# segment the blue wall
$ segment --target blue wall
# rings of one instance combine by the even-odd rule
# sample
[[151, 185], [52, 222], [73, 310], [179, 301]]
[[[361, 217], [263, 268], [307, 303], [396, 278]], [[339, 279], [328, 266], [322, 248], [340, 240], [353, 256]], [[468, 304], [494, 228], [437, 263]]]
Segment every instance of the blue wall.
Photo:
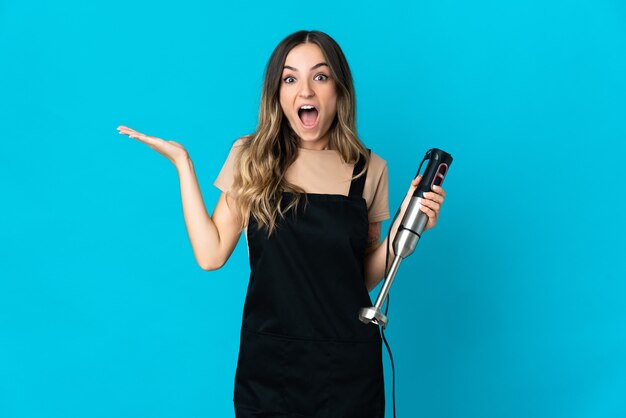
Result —
[[[244, 237], [224, 269], [207, 274], [196, 265], [184, 226], [176, 170], [166, 159], [141, 143], [116, 133], [122, 123], [151, 135], [183, 142], [193, 159], [210, 214], [220, 193], [212, 184], [234, 139], [254, 129], [264, 65], [275, 45], [286, 35], [301, 28], [327, 31], [344, 49], [354, 74], [357, 89], [359, 134], [367, 145], [389, 162], [391, 213], [402, 200], [424, 151], [433, 146], [452, 152], [455, 160], [444, 186], [448, 193], [437, 227], [425, 235], [414, 255], [404, 262], [392, 290], [388, 333], [396, 365], [398, 417], [564, 418], [626, 417], [626, 268], [624, 264], [624, 167], [626, 128], [626, 4], [617, 0], [498, 2], [494, 1], [344, 2], [231, 2], [210, 6], [203, 2], [94, 1], [26, 2], [0, 2], [0, 117], [2, 142], [0, 228], [0, 416], [10, 418], [43, 417], [232, 417], [232, 394], [240, 320], [249, 269]], [[391, 417], [391, 371], [385, 355], [388, 413]]]

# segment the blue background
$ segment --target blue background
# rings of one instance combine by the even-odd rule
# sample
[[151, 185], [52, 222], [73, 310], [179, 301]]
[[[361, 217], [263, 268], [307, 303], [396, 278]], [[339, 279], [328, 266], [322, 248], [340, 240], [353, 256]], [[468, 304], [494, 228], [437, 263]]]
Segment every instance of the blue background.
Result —
[[[401, 202], [425, 150], [434, 146], [448, 151], [456, 158], [444, 185], [448, 195], [437, 227], [425, 235], [413, 256], [404, 262], [392, 289], [388, 334], [396, 363], [398, 417], [564, 418], [626, 416], [626, 294], [624, 254], [626, 99], [626, 5], [621, 0], [528, 1], [309, 2], [193, 2], [101, 1], [0, 1], [0, 120], [2, 137], [0, 231], [0, 417], [233, 417], [232, 394], [240, 322], [249, 269], [244, 237], [223, 269], [204, 273], [195, 262], [184, 224], [176, 170], [170, 162], [144, 144], [117, 133], [118, 124], [184, 144], [193, 159], [209, 214], [213, 211], [220, 191], [212, 185], [234, 140], [255, 128], [263, 69], [276, 43], [299, 28], [329, 32], [341, 45], [353, 70], [358, 101], [358, 128], [364, 143], [389, 162], [391, 214]], [[385, 353], [388, 417], [391, 413], [391, 368]]]

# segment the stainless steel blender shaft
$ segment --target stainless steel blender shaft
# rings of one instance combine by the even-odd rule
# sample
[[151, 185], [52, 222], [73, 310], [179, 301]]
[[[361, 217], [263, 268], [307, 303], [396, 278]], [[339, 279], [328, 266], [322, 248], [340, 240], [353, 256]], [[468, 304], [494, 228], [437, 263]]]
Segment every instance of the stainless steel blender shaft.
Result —
[[401, 261], [405, 258], [412, 254], [415, 249], [428, 220], [427, 215], [419, 209], [421, 204], [422, 198], [413, 196], [410, 201], [404, 216], [393, 241], [393, 247], [395, 256], [374, 306], [360, 309], [359, 318], [363, 323], [372, 323], [386, 327], [388, 320], [381, 310], [383, 304], [387, 297]]

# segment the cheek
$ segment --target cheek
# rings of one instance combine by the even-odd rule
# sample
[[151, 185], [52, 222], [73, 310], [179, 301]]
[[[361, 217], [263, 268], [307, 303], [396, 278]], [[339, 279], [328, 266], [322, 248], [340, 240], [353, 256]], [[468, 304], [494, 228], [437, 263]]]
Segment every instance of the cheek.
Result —
[[330, 116], [336, 114], [337, 106], [337, 95], [336, 90], [334, 86], [329, 86], [330, 88], [326, 91], [324, 93], [324, 102], [326, 103], [326, 107]]
[[291, 107], [288, 95], [281, 89], [279, 96], [279, 100], [281, 108], [283, 112], [286, 116], [290, 117], [290, 111]]
[[329, 113], [329, 115], [334, 117], [336, 115], [337, 111], [337, 100], [336, 96], [333, 96], [329, 98], [327, 102], [327, 106]]

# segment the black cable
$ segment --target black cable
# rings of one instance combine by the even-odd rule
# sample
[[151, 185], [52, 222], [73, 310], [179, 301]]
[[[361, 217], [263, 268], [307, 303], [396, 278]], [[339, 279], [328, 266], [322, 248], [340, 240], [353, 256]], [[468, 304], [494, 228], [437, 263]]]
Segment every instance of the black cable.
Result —
[[[396, 418], [396, 413], [395, 390], [395, 367], [391, 349], [387, 340], [384, 333], [384, 328], [381, 327], [382, 338], [384, 343], [386, 347], [390, 358], [392, 369], [392, 387], [393, 413], [393, 417]], [[389, 303], [389, 295], [387, 298], [387, 308]], [[386, 310], [385, 315], [388, 314]]]
[[[391, 349], [385, 336], [384, 331], [384, 327], [380, 326], [383, 341], [387, 349], [390, 359], [392, 367], [392, 397], [393, 413], [393, 417], [396, 418], [396, 412], [395, 389], [395, 367]], [[399, 207], [390, 224], [387, 236], [386, 254], [385, 263], [385, 279], [388, 275], [388, 263], [390, 247], [389, 248], [390, 236], [392, 227], [400, 212], [400, 208]], [[389, 305], [390, 294], [388, 292], [385, 307], [385, 316], [387, 316]]]
[[[392, 369], [392, 391], [393, 413], [393, 417], [396, 418], [395, 384], [395, 367], [391, 349], [384, 334], [384, 327], [380, 326], [383, 341], [387, 349], [390, 358]], [[388, 268], [388, 263], [390, 248], [391, 235], [391, 230], [400, 212], [401, 207], [399, 207], [394, 216], [391, 222], [388, 230], [386, 248], [386, 255], [385, 262], [384, 277], [387, 278], [389, 273]], [[428, 158], [429, 160], [431, 150], [429, 150], [419, 166], [415, 178], [419, 175], [423, 164]], [[390, 294], [388, 292], [385, 308], [385, 316], [387, 316], [389, 305]]]

